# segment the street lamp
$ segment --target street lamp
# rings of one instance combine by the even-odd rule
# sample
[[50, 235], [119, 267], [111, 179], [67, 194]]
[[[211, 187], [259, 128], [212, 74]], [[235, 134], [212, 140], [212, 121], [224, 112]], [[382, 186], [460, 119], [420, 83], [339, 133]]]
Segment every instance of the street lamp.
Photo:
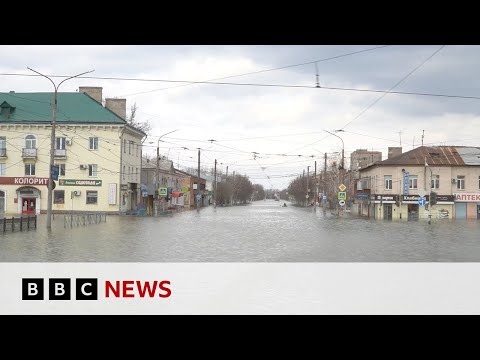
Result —
[[[323, 130], [330, 134], [337, 137], [338, 138], [342, 141], [342, 155], [341, 168], [344, 169], [344, 143], [343, 139], [339, 136], [333, 133], [326, 130]], [[341, 132], [345, 131], [341, 129], [339, 130], [335, 130], [335, 132]]]
[[174, 130], [169, 132], [162, 135], [158, 138], [157, 145], [157, 152], [156, 171], [156, 180], [155, 185], [156, 183], [155, 190], [155, 191], [157, 194], [158, 197], [159, 178], [159, 142], [160, 142], [162, 137], [177, 131], [181, 129], [176, 129]]
[[58, 89], [62, 83], [70, 79], [78, 77], [85, 74], [93, 72], [94, 70], [89, 71], [85, 72], [66, 78], [56, 85], [51, 78], [37, 71], [28, 67], [26, 68], [38, 74], [43, 77], [47, 78], [54, 86], [54, 95], [53, 112], [52, 119], [51, 142], [50, 156], [49, 171], [48, 194], [47, 207], [47, 229], [51, 229], [52, 213], [52, 198], [53, 186], [52, 169], [54, 165], [55, 139], [56, 114], [57, 110], [57, 95]]

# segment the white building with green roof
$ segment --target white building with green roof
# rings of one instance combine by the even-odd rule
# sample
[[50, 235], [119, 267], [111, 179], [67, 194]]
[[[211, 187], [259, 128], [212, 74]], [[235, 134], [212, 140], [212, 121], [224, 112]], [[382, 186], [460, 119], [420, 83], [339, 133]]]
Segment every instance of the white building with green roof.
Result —
[[[142, 150], [142, 142], [146, 134], [128, 125], [126, 121], [126, 99], [105, 99], [105, 106], [102, 105], [102, 87], [80, 87], [77, 93], [57, 93], [56, 137], [55, 142], [55, 164], [59, 166], [59, 177], [55, 184], [52, 209], [54, 213], [75, 211], [121, 213], [136, 209], [137, 205], [140, 201], [140, 181]], [[47, 207], [52, 121], [53, 93], [10, 93], [0, 93], [0, 216], [46, 213]]]

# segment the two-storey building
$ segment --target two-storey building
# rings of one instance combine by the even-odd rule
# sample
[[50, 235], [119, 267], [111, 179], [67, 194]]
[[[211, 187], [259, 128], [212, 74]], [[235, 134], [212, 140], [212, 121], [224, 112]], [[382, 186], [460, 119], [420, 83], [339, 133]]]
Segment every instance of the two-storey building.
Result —
[[[120, 213], [136, 208], [139, 197], [142, 148], [140, 143], [146, 134], [129, 126], [126, 121], [126, 99], [106, 99], [106, 106], [102, 106], [102, 87], [81, 87], [77, 93], [58, 93], [54, 148], [54, 164], [58, 166], [59, 175], [54, 187], [52, 211], [58, 213], [73, 211]], [[8, 93], [0, 93], [0, 214], [44, 213], [47, 209], [47, 200], [51, 142], [53, 93], [16, 93], [12, 91]]]
[[[359, 170], [360, 175], [356, 185], [355, 196], [356, 207], [354, 211], [359, 214], [381, 219], [390, 219], [413, 220], [435, 218], [466, 219], [480, 219], [480, 147], [456, 146], [444, 146], [432, 147], [422, 146], [404, 153], [389, 152], [389, 158], [383, 161], [378, 162]], [[436, 198], [436, 204], [430, 205], [430, 194], [434, 194]]]

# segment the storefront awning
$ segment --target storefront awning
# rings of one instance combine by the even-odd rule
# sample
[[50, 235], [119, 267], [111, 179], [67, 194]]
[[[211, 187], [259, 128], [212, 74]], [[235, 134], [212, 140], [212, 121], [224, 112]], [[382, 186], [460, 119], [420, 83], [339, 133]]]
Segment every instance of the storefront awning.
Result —
[[183, 196], [183, 192], [172, 192], [171, 197], [181, 197]]

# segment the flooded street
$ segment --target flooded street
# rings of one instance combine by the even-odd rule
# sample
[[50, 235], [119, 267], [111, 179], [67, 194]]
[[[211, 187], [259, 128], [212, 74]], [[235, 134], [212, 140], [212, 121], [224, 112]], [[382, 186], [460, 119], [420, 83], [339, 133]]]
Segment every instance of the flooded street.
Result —
[[37, 230], [0, 233], [0, 261], [5, 262], [475, 262], [480, 261], [480, 221], [461, 221], [437, 220], [430, 225], [425, 222], [390, 222], [350, 217], [338, 218], [319, 208], [314, 213], [312, 208], [282, 207], [279, 202], [268, 200], [253, 203], [245, 206], [205, 208], [163, 217], [132, 217], [108, 216], [106, 223], [95, 224], [64, 229], [63, 215], [56, 215], [50, 235], [45, 228], [46, 215], [39, 216]]

